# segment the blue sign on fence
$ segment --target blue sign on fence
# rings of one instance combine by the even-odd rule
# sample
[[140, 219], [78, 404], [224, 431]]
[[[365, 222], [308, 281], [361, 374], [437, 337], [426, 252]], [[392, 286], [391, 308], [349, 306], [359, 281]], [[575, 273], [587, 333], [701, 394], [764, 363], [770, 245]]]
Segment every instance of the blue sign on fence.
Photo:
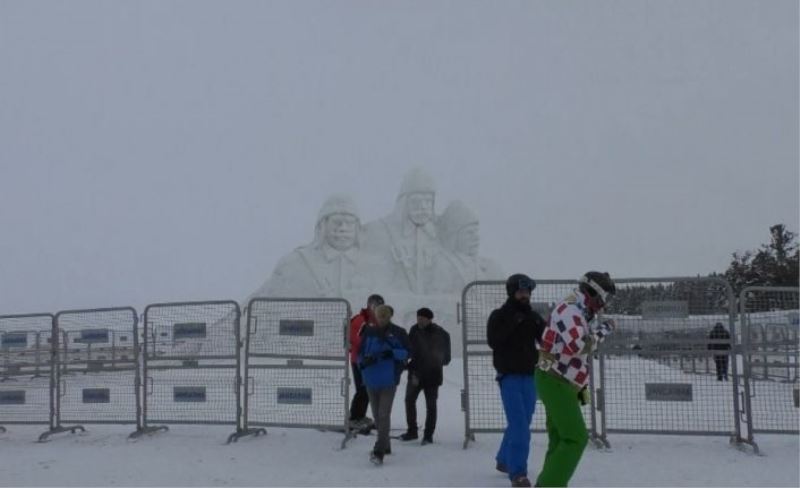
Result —
[[27, 347], [28, 340], [27, 339], [28, 334], [25, 332], [9, 332], [2, 335], [1, 342], [0, 343], [3, 348], [23, 348]]
[[293, 320], [280, 320], [279, 325], [279, 335], [298, 336], [314, 336], [314, 320]]
[[75, 342], [86, 343], [88, 344], [93, 343], [109, 343], [109, 329], [84, 329], [80, 331], [80, 337], [75, 340]]
[[106, 388], [87, 388], [82, 390], [82, 397], [83, 403], [110, 403], [110, 389]]
[[282, 404], [293, 404], [310, 405], [313, 403], [312, 398], [312, 388], [292, 388], [286, 387], [277, 389], [277, 403]]
[[174, 402], [206, 402], [206, 387], [174, 387]]
[[5, 391], [0, 391], [0, 405], [20, 405], [26, 403], [26, 392], [23, 390], [7, 390]]
[[206, 323], [193, 322], [191, 323], [175, 323], [173, 326], [173, 339], [177, 340], [186, 339], [201, 339], [206, 337]]

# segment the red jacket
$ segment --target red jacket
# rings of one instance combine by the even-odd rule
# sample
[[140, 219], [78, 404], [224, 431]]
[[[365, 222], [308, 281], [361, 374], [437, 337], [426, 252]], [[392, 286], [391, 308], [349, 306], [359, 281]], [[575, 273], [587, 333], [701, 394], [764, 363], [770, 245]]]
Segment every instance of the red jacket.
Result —
[[362, 338], [361, 333], [362, 328], [366, 325], [375, 323], [374, 314], [370, 309], [365, 308], [350, 319], [350, 361], [353, 365], [357, 363], [357, 357]]

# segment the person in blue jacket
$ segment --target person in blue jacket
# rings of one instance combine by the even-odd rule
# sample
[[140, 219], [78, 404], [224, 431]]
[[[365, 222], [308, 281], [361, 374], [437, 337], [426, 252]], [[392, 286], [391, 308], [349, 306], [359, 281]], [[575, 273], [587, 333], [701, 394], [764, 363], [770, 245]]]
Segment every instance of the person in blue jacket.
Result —
[[382, 464], [384, 455], [391, 452], [389, 433], [390, 429], [391, 411], [396, 389], [409, 354], [408, 336], [405, 330], [390, 322], [394, 311], [389, 305], [380, 305], [375, 310], [377, 327], [366, 327], [362, 329], [362, 338], [358, 354], [358, 363], [361, 370], [363, 382], [366, 387], [377, 431], [377, 439], [369, 459], [376, 465]]

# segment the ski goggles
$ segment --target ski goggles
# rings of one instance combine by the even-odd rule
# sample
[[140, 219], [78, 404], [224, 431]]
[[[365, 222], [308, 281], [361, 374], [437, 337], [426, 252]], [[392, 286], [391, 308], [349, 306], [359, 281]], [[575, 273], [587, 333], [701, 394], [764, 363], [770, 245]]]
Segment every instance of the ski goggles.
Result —
[[520, 278], [518, 282], [518, 290], [526, 290], [532, 293], [536, 286], [536, 284], [534, 280], [527, 278]]
[[580, 282], [588, 285], [591, 297], [599, 302], [600, 307], [607, 305], [613, 298], [614, 294], [606, 291], [597, 283], [593, 280], [589, 279], [585, 276], [581, 278]]

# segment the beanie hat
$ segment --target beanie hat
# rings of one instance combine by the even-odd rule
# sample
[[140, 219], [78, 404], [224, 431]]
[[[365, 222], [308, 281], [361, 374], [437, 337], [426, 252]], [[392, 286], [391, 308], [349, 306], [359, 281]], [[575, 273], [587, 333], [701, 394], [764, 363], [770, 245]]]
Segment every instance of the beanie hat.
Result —
[[428, 308], [424, 307], [417, 310], [416, 315], [419, 317], [424, 317], [430, 320], [432, 320], [434, 316], [432, 311]]

